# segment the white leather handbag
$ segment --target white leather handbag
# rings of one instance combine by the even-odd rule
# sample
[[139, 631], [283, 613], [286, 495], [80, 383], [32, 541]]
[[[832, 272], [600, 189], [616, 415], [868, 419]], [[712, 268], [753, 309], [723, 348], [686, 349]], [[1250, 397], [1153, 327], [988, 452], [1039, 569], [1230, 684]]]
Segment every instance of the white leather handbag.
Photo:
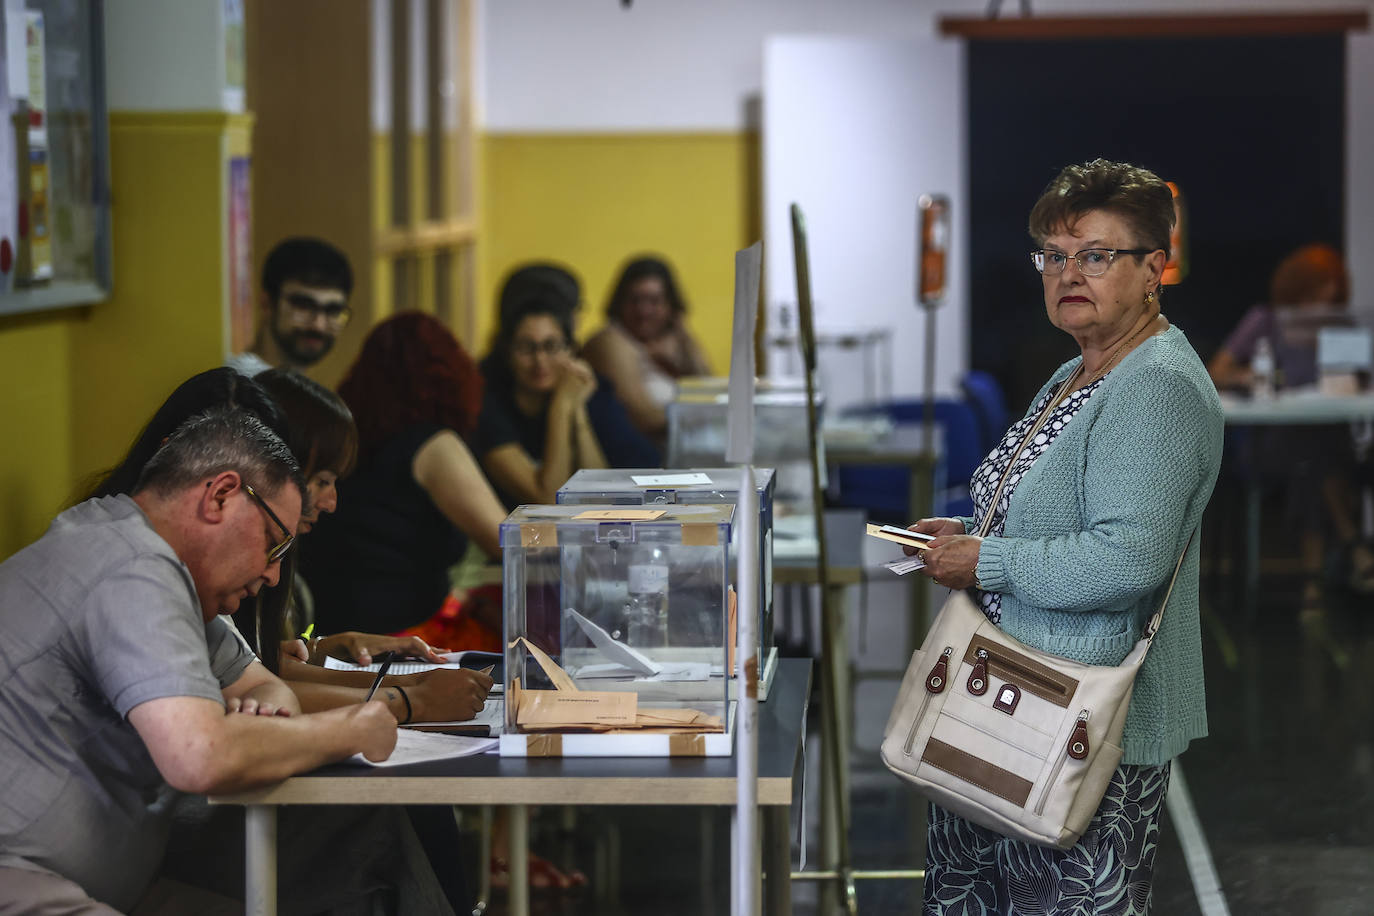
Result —
[[[1162, 601], [1134, 648], [1118, 667], [1088, 665], [1032, 648], [999, 630], [964, 591], [953, 592], [940, 611], [920, 649], [912, 655], [884, 733], [880, 754], [886, 766], [943, 808], [1010, 838], [1065, 849], [1074, 845], [1093, 818], [1122, 755], [1121, 738], [1135, 678], [1155, 634], [1187, 551], [1186, 544]], [[1038, 432], [1054, 406], [1053, 398], [1022, 442], [1021, 449]], [[991, 511], [978, 532], [985, 537], [991, 518]], [[989, 505], [996, 506], [1007, 475]]]

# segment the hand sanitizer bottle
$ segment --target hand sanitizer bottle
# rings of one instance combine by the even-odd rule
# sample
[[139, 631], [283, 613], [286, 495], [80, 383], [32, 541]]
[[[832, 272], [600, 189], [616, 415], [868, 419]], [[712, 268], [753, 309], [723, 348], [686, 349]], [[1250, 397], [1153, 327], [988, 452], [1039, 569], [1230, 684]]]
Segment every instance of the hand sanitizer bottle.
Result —
[[655, 546], [628, 567], [627, 644], [639, 648], [661, 648], [668, 644], [668, 596], [669, 572], [663, 548]]
[[1251, 397], [1257, 400], [1273, 399], [1275, 392], [1274, 375], [1276, 370], [1273, 350], [1268, 337], [1261, 337], [1257, 342], [1251, 363]]

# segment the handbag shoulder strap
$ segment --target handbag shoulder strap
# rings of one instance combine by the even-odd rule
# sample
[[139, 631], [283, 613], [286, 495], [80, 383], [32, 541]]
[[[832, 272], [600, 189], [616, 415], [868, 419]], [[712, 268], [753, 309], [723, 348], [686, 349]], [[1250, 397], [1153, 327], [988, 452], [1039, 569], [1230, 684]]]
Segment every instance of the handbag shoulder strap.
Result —
[[1185, 558], [1196, 532], [1193, 532], [1187, 541], [1183, 550], [1180, 555], [1162, 601], [1158, 609], [1151, 618], [1142, 634], [1147, 640], [1151, 644], [1161, 624], [1162, 616], [1170, 598]]
[[1020, 455], [1026, 446], [1042, 429], [1063, 395], [1077, 376], [1081, 368], [1081, 363], [1050, 396], [1045, 406], [1038, 415], [1012, 455], [1002, 474], [997, 487], [990, 501], [984, 518], [978, 528], [977, 536], [981, 538], [987, 536], [990, 530], [995, 510], [1011, 471]]

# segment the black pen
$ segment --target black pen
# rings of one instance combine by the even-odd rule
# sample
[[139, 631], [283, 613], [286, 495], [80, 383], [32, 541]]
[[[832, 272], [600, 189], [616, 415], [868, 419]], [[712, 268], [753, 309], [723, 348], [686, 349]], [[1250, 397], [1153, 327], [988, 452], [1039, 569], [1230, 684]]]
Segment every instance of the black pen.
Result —
[[374, 681], [364, 701], [365, 702], [371, 701], [382, 682], [396, 656], [395, 652], [388, 652], [378, 657], [381, 663]]

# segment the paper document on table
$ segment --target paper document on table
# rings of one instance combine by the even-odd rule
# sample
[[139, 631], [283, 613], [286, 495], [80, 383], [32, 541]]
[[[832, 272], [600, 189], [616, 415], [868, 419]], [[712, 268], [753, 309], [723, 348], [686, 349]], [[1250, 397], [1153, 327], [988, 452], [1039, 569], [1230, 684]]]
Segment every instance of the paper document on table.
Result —
[[663, 667], [633, 648], [615, 639], [601, 627], [572, 608], [565, 608], [564, 614], [573, 621], [610, 662], [620, 665], [635, 673], [650, 676], [660, 674]]
[[[490, 666], [501, 664], [503, 656], [499, 653], [469, 650], [443, 654], [445, 663], [435, 663], [416, 659], [392, 662], [388, 670], [389, 675], [402, 675], [422, 673], [437, 669], [467, 669], [483, 670]], [[377, 662], [364, 666], [326, 655], [323, 666], [331, 670], [377, 672], [382, 664]], [[493, 693], [501, 693], [503, 689], [500, 670], [491, 674], [496, 680], [492, 688]]]
[[392, 767], [482, 754], [497, 744], [497, 739], [456, 736], [398, 728], [397, 733], [397, 743], [391, 755], [384, 761], [376, 762], [367, 760], [362, 754], [355, 754], [347, 761], [374, 767]]

